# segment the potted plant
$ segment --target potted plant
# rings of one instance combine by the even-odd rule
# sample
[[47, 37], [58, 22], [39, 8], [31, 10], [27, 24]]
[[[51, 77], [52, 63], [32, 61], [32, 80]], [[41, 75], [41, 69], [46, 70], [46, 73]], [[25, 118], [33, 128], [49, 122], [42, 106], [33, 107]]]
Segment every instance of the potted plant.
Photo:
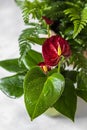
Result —
[[[12, 98], [18, 98], [24, 94], [24, 99], [26, 108], [29, 115], [32, 120], [44, 113], [47, 110], [52, 107], [56, 109], [56, 110], [64, 115], [74, 121], [77, 103], [77, 96], [81, 97], [83, 100], [87, 101], [87, 53], [86, 55], [87, 49], [87, 38], [86, 34], [87, 30], [87, 0], [81, 1], [83, 0], [74, 0], [70, 1], [66, 0], [32, 0], [34, 1], [26, 0], [15, 0], [18, 5], [22, 11], [22, 15], [24, 22], [26, 26], [26, 29], [22, 31], [22, 32], [18, 39], [19, 43], [20, 57], [13, 59], [7, 59], [0, 62], [0, 66], [10, 72], [16, 73], [12, 76], [11, 76], [0, 79], [0, 90], [8, 96]], [[43, 49], [41, 53], [35, 50], [33, 50], [32, 46], [37, 44]]]

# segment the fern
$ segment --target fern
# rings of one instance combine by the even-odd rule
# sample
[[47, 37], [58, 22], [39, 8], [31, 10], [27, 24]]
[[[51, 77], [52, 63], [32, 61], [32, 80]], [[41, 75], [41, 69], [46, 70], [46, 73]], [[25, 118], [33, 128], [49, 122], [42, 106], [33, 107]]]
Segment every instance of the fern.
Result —
[[35, 44], [33, 43], [37, 44], [42, 45], [45, 39], [46, 38], [42, 38], [41, 39], [40, 34], [44, 35], [43, 34], [47, 35], [47, 30], [40, 25], [36, 23], [30, 23], [29, 26], [30, 24], [29, 28], [26, 29], [22, 31], [22, 33], [19, 37], [19, 41], [20, 55], [20, 61], [22, 61], [24, 57], [31, 48], [31, 44]]
[[16, 4], [21, 8], [23, 6], [24, 2], [24, 0], [15, 0]]
[[22, 11], [22, 16], [25, 23], [26, 24], [28, 24], [30, 19], [31, 19], [31, 17], [35, 19], [41, 19], [42, 18], [43, 10], [45, 7], [45, 3], [43, 2], [38, 1], [40, 0], [33, 0], [33, 2], [26, 0], [24, 0], [20, 6]]
[[60, 18], [64, 18], [64, 15], [63, 10], [65, 10], [65, 2], [61, 1], [55, 1], [57, 2], [52, 1], [54, 2], [50, 2], [46, 5], [48, 6], [43, 10], [45, 11], [43, 11], [45, 15], [51, 19], [55, 20], [59, 20]]
[[21, 41], [19, 45], [20, 49], [20, 60], [19, 58], [20, 62], [21, 64], [21, 60], [22, 62], [24, 58], [28, 52], [31, 48], [30, 44], [24, 41], [22, 43]]
[[29, 6], [30, 2], [25, 1], [22, 7], [22, 16], [25, 23], [26, 25], [29, 21], [29, 13], [28, 4]]
[[74, 27], [73, 39], [74, 38], [75, 38], [87, 24], [87, 5], [86, 3], [84, 8], [81, 8], [80, 5], [77, 9], [76, 7], [66, 9], [64, 12], [65, 14], [69, 16], [70, 20], [73, 21]]

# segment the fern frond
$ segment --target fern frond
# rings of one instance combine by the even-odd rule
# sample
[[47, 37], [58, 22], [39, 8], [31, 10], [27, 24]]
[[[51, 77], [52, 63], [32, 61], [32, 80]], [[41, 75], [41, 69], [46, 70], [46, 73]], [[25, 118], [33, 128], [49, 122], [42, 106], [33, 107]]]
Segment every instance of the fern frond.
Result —
[[77, 8], [75, 7], [67, 9], [63, 12], [67, 15], [69, 16], [67, 17], [69, 17], [72, 22], [73, 20], [74, 28], [73, 38], [75, 38], [87, 24], [87, 5], [86, 3], [84, 8], [78, 7], [80, 8]]
[[63, 9], [64, 11], [66, 7], [65, 2], [61, 1], [55, 1], [57, 2], [52, 1], [54, 2], [48, 2], [50, 3], [46, 5], [48, 6], [44, 9], [44, 14], [51, 19], [56, 20], [57, 20], [64, 17]]
[[[26, 24], [28, 24], [30, 19], [32, 16], [32, 18], [37, 19], [41, 19], [42, 17], [43, 12], [42, 14], [44, 7], [45, 9], [45, 3], [43, 2], [38, 1], [40, 0], [33, 0], [32, 2], [27, 0], [24, 0], [23, 4], [20, 6], [22, 11], [22, 16], [25, 23]], [[31, 16], [31, 17], [30, 17], [30, 16]]]
[[21, 8], [23, 6], [24, 0], [15, 0], [16, 4]]
[[42, 45], [45, 39], [46, 38], [42, 38], [41, 39], [40, 34], [44, 35], [43, 34], [47, 35], [47, 30], [37, 23], [30, 23], [30, 25], [29, 23], [30, 27], [22, 31], [22, 33], [19, 37], [19, 41], [20, 55], [20, 60], [22, 60], [26, 54], [31, 48], [31, 44], [36, 44], [34, 43], [41, 45]]
[[78, 8], [79, 6], [80, 5], [76, 4], [76, 0], [75, 1], [69, 2], [70, 1], [65, 1], [65, 4], [69, 6], [70, 7], [74, 7]]
[[20, 50], [20, 60], [19, 58], [20, 62], [23, 61], [24, 58], [28, 52], [31, 48], [30, 44], [29, 44], [26, 42], [22, 42], [19, 44]]

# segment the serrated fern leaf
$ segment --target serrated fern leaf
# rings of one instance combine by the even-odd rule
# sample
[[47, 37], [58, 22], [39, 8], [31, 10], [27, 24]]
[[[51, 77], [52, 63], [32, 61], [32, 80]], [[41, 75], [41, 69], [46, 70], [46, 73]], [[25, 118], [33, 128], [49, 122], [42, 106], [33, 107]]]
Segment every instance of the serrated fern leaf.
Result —
[[28, 29], [27, 29], [23, 31], [19, 38], [19, 43], [20, 57], [20, 61], [22, 61], [28, 51], [30, 50], [31, 46], [29, 40], [27, 40], [29, 36], [30, 32], [30, 29], [28, 33]]
[[37, 0], [33, 0], [32, 2], [27, 0], [25, 0], [22, 5], [21, 7], [23, 20], [24, 20], [25, 24], [28, 24], [30, 19], [30, 18], [39, 19], [37, 18], [41, 19], [42, 18], [42, 14], [43, 10], [45, 7], [45, 3], [43, 2], [41, 2]]
[[30, 44], [24, 42], [20, 44], [19, 43], [20, 51], [20, 60], [19, 58], [20, 62], [23, 61], [24, 58], [30, 49], [31, 48]]
[[67, 16], [68, 14], [68, 18], [69, 17], [72, 22], [73, 20], [74, 28], [73, 38], [75, 38], [87, 24], [87, 6], [86, 3], [84, 8], [78, 7], [80, 8], [75, 8], [77, 7], [66, 9], [64, 12]]
[[[40, 28], [37, 24], [37, 27], [33, 27], [23, 30], [23, 31], [19, 38], [19, 44], [23, 43], [34, 44], [34, 43], [39, 44], [43, 44], [41, 42], [46, 38], [42, 38], [39, 36], [44, 35], [46, 36], [47, 34], [47, 30], [44, 28]], [[36, 40], [37, 40], [37, 41], [36, 42]]]
[[15, 0], [15, 1], [20, 8], [21, 8], [22, 12], [22, 16], [25, 23], [26, 25], [28, 23], [29, 19], [29, 8], [30, 2], [26, 0]]
[[30, 27], [22, 31], [22, 33], [19, 38], [19, 42], [20, 54], [20, 60], [22, 60], [26, 54], [31, 48], [32, 43], [33, 44], [37, 44], [42, 45], [45, 39], [46, 38], [42, 38], [41, 39], [40, 34], [43, 35], [43, 34], [47, 35], [47, 30], [39, 25], [38, 23], [30, 23]]
[[30, 8], [29, 10], [31, 3], [27, 1], [26, 0], [23, 4], [22, 8], [21, 6], [22, 12], [22, 16], [25, 23], [26, 25], [29, 21], [29, 14]]
[[74, 33], [73, 37], [75, 38], [81, 31], [87, 24], [87, 7], [86, 7], [82, 10], [81, 15], [81, 16], [79, 20], [75, 20], [74, 23]]

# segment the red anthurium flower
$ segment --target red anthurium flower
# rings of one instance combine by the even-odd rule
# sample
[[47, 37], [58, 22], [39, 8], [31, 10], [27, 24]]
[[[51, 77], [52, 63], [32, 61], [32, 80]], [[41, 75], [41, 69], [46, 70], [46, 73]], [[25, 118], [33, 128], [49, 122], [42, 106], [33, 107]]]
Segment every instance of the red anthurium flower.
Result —
[[56, 35], [57, 36], [53, 36], [47, 39], [46, 40], [43, 45], [42, 48], [42, 54], [46, 64], [50, 66], [54, 66], [57, 65], [60, 59], [61, 55], [65, 56], [66, 57], [70, 56], [71, 54], [71, 52], [70, 47], [68, 43], [65, 39], [60, 36]]
[[44, 63], [46, 62], [41, 62], [37, 65], [39, 65], [45, 73], [50, 70], [52, 69]]
[[45, 16], [42, 16], [42, 17], [48, 25], [49, 25], [53, 24], [53, 20], [51, 20]]

